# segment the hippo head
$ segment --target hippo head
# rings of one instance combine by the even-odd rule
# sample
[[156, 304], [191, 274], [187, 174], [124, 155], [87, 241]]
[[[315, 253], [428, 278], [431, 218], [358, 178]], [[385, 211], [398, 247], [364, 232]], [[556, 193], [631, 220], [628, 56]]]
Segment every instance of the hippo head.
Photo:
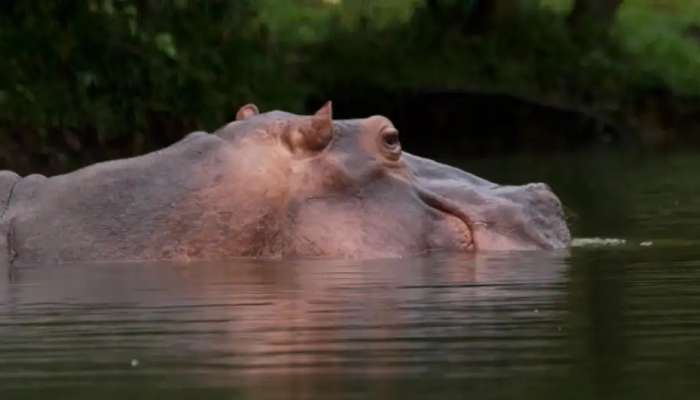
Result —
[[348, 120], [333, 120], [330, 101], [311, 117], [276, 111], [261, 114], [254, 105], [246, 105], [237, 112], [237, 120], [219, 129], [215, 134], [229, 143], [236, 154], [237, 184], [246, 186], [247, 204], [263, 206], [275, 215], [275, 223], [258, 223], [275, 231], [263, 233], [267, 241], [279, 241], [274, 245], [281, 256], [377, 258], [402, 256], [437, 251], [451, 251], [547, 249], [565, 247], [570, 239], [559, 200], [544, 183], [522, 186], [500, 186], [452, 167], [406, 153], [402, 149], [397, 130], [389, 119], [381, 116]]

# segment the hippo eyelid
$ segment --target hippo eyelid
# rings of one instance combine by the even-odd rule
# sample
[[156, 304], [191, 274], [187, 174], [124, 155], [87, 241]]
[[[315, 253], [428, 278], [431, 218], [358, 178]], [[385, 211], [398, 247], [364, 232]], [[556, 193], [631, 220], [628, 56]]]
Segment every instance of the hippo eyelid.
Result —
[[398, 134], [398, 130], [394, 127], [390, 125], [385, 125], [380, 129], [380, 133], [382, 134], [387, 133], [394, 133]]

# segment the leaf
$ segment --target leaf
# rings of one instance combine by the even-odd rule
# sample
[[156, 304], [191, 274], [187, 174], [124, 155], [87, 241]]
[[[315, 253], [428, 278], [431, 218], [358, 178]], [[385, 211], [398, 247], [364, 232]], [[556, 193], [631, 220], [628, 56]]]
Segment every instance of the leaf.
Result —
[[170, 33], [164, 33], [162, 32], [155, 35], [155, 44], [158, 49], [169, 57], [173, 59], [177, 58], [177, 52], [173, 38]]

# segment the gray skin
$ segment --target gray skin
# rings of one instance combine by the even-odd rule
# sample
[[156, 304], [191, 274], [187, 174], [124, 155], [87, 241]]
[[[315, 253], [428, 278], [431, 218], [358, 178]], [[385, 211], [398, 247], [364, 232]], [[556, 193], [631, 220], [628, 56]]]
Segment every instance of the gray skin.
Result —
[[353, 120], [333, 120], [330, 102], [311, 117], [276, 111], [260, 114], [254, 104], [241, 107], [235, 120], [212, 134], [196, 131], [168, 148], [138, 157], [96, 164], [68, 174], [51, 177], [32, 175], [22, 178], [9, 171], [0, 171], [0, 264], [167, 260], [172, 261], [221, 260], [242, 257], [290, 258], [303, 257], [383, 258], [408, 256], [435, 251], [516, 250], [553, 249], [566, 247], [571, 241], [559, 201], [546, 185], [500, 186], [450, 166], [402, 152], [396, 130], [388, 119], [378, 116]]

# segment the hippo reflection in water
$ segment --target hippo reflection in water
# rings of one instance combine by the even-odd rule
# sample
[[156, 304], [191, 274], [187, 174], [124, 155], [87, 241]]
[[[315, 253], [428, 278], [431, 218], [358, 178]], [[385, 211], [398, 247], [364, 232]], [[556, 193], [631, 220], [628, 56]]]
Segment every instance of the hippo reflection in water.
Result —
[[53, 263], [121, 260], [220, 260], [238, 257], [322, 257], [367, 258], [401, 257], [435, 251], [458, 251], [552, 249], [568, 246], [570, 238], [559, 201], [546, 185], [500, 186], [450, 166], [402, 152], [398, 132], [387, 118], [379, 116], [350, 120], [333, 120], [330, 102], [310, 117], [277, 111], [260, 114], [254, 105], [246, 105], [237, 112], [237, 119], [212, 134], [197, 131], [165, 149], [139, 157], [96, 164], [68, 174], [51, 177], [32, 175], [22, 178], [9, 171], [0, 171], [0, 263]]

